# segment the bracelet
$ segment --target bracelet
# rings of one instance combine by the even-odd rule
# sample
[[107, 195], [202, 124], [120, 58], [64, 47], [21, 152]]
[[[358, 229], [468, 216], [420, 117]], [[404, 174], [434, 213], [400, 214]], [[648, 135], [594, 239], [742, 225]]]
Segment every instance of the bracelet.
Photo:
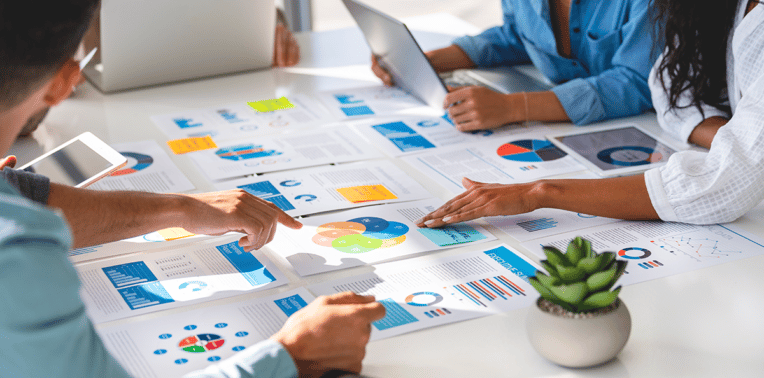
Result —
[[525, 122], [528, 122], [529, 120], [529, 114], [528, 99], [527, 92], [522, 92], [524, 98], [525, 108]]

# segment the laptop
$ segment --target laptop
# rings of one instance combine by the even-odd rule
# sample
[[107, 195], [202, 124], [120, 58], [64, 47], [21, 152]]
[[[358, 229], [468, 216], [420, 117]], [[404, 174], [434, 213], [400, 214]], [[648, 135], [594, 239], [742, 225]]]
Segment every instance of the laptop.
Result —
[[111, 92], [147, 86], [270, 67], [272, 63], [275, 24], [276, 20], [274, 0], [103, 0], [100, 13], [101, 37], [101, 61], [86, 68], [83, 73], [102, 92]]
[[447, 85], [451, 86], [480, 85], [504, 94], [520, 92], [545, 91], [551, 88], [551, 84], [541, 78], [523, 73], [512, 67], [488, 69], [457, 70], [442, 77], [436, 72], [406, 25], [398, 20], [356, 0], [342, 0], [361, 30], [373, 54], [379, 57], [380, 65], [390, 73], [395, 84], [432, 107], [442, 108], [444, 99], [448, 92]]

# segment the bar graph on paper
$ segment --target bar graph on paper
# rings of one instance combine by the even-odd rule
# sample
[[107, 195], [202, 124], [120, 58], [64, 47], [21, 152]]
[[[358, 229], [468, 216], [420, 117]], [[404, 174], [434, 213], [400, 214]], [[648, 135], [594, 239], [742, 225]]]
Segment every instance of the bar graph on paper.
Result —
[[489, 278], [482, 279], [461, 284], [454, 285], [449, 288], [444, 288], [459, 298], [460, 301], [465, 301], [470, 302], [479, 307], [487, 307], [490, 302], [503, 300], [506, 301], [513, 297], [526, 296], [525, 290], [506, 277], [502, 275]]

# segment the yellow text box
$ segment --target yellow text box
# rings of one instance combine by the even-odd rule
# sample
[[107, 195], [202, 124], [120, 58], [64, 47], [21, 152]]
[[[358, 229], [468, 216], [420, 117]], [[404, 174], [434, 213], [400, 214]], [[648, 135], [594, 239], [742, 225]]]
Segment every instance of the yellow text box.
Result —
[[175, 240], [192, 236], [196, 235], [189, 232], [182, 228], [177, 227], [175, 228], [171, 228], [163, 229], [156, 232], [166, 241]]
[[359, 203], [373, 201], [377, 201], [397, 199], [398, 197], [396, 196], [383, 185], [367, 185], [363, 186], [356, 186], [336, 189], [338, 193], [352, 203]]
[[174, 154], [184, 154], [190, 152], [204, 150], [213, 148], [217, 148], [217, 146], [210, 136], [206, 136], [204, 137], [198, 137], [188, 138], [173, 140], [167, 142], [168, 146], [170, 147]]
[[276, 99], [263, 100], [254, 102], [247, 102], [248, 105], [254, 109], [259, 112], [269, 112], [279, 110], [287, 109], [296, 107], [285, 96], [280, 98]]

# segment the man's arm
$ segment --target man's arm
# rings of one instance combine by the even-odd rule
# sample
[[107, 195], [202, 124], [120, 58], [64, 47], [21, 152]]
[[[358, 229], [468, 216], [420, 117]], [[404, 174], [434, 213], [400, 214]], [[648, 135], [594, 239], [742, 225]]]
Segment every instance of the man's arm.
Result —
[[277, 222], [292, 228], [300, 228], [301, 224], [271, 203], [258, 198], [242, 190], [199, 194], [159, 194], [124, 191], [99, 191], [77, 188], [51, 183], [48, 205], [62, 210], [74, 234], [74, 247], [78, 248], [115, 241], [170, 227], [181, 227], [192, 233], [217, 235], [232, 231], [248, 234], [240, 240], [240, 244], [245, 250], [259, 249], [274, 238]]

